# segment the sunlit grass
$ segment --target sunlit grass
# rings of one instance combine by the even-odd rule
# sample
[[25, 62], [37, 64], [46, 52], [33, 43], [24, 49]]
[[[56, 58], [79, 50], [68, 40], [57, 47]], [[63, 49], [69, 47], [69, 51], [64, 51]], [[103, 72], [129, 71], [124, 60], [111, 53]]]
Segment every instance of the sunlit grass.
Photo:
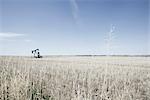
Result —
[[145, 57], [53, 57], [38, 59], [23, 57], [0, 57], [0, 100], [150, 100], [150, 59]]

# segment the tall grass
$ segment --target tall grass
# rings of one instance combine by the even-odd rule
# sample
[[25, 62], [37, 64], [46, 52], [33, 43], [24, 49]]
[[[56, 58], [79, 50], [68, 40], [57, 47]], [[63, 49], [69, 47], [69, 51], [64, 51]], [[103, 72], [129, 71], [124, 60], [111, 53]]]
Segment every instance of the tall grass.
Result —
[[[150, 65], [149, 58], [135, 57], [54, 57], [38, 59], [21, 57], [0, 57], [0, 100], [150, 100]], [[105, 70], [107, 66], [107, 73]]]

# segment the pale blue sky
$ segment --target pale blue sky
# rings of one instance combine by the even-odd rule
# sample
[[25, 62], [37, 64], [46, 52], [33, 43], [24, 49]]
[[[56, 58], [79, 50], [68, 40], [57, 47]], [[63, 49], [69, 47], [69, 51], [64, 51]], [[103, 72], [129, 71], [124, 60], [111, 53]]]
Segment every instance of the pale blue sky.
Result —
[[91, 54], [95, 54], [102, 55], [107, 53], [106, 41], [105, 41], [107, 37], [110, 30], [111, 25], [115, 25], [114, 37], [110, 44], [111, 44], [110, 52], [113, 54], [148, 54], [150, 46], [148, 44], [149, 40], [148, 36], [149, 32], [149, 5], [148, 0], [0, 0], [0, 55], [30, 55], [32, 49], [39, 48], [43, 55], [66, 55]]

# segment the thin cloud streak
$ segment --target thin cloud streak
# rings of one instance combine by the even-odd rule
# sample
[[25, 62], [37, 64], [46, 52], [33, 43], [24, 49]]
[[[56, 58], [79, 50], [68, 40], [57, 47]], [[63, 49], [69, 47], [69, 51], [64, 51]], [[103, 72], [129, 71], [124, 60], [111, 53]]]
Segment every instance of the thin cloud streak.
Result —
[[0, 38], [12, 38], [25, 36], [25, 34], [21, 34], [17, 33], [8, 32], [6, 33], [0, 33]]
[[26, 35], [24, 34], [16, 33], [8, 32], [4, 33], [6, 32], [1, 32], [0, 35], [0, 41], [14, 42], [19, 41], [29, 42], [33, 41], [29, 39], [26, 39]]
[[23, 40], [26, 42], [32, 42], [32, 40], [28, 39]]
[[70, 0], [71, 10], [72, 8], [72, 14], [73, 18], [77, 24], [81, 23], [79, 21], [79, 8], [76, 0]]

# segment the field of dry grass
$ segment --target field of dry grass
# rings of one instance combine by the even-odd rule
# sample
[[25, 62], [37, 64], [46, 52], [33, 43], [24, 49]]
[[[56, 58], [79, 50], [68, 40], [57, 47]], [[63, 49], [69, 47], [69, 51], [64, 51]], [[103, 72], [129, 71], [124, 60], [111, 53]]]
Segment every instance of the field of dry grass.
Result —
[[50, 57], [38, 59], [23, 57], [9, 57], [0, 57], [0, 100], [150, 100], [150, 58], [146, 57], [72, 57], [74, 56]]

